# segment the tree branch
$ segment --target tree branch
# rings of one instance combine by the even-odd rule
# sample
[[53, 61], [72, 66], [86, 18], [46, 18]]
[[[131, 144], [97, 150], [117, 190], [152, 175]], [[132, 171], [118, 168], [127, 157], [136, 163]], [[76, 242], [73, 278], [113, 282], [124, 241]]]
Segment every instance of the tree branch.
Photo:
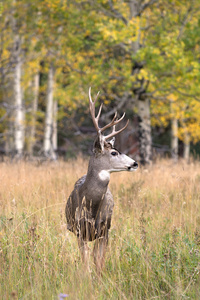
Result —
[[111, 11], [114, 15], [115, 17], [122, 20], [125, 25], [129, 24], [128, 23], [127, 19], [117, 10], [113, 7], [113, 3], [112, 0], [108, 0], [108, 3], [110, 7]]
[[[103, 114], [102, 119], [103, 121], [107, 121], [116, 111], [121, 110], [122, 107], [125, 106], [125, 105], [129, 98], [130, 94], [129, 92], [125, 92], [122, 97], [118, 97], [117, 95], [113, 94], [109, 94], [109, 97], [113, 97], [118, 103], [115, 107], [108, 112]], [[103, 94], [106, 96], [107, 96], [107, 94]]]
[[139, 11], [138, 15], [139, 15], [146, 9], [150, 6], [159, 1], [157, 0], [150, 0], [149, 2], [145, 3], [142, 5], [140, 10]]
[[170, 86], [180, 94], [186, 97], [191, 97], [198, 101], [200, 101], [200, 98], [196, 96], [198, 95], [194, 94], [185, 93], [181, 91], [176, 87], [173, 85]]
[[[189, 14], [192, 10], [192, 4], [191, 4], [188, 9], [183, 19], [182, 24], [180, 28], [179, 33], [177, 39], [178, 41], [181, 37], [183, 32], [183, 30], [185, 26], [188, 21], [188, 18]], [[192, 13], [191, 16], [192, 18]]]

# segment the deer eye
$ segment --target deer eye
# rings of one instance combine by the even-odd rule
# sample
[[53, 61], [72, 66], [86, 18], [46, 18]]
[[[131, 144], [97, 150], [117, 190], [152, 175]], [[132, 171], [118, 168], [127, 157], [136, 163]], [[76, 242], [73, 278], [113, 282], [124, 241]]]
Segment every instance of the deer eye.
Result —
[[111, 155], [115, 156], [119, 154], [115, 151], [113, 151], [112, 150]]

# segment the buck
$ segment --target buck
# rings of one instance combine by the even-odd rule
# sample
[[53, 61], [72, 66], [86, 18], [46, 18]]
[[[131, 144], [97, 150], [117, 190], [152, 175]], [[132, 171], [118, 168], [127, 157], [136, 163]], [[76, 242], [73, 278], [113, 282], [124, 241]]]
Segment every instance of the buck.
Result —
[[[108, 234], [111, 224], [111, 220], [114, 204], [113, 197], [108, 187], [110, 177], [110, 173], [124, 171], [135, 171], [138, 167], [138, 163], [131, 158], [115, 149], [114, 146], [115, 136], [124, 130], [128, 124], [128, 120], [124, 127], [116, 131], [116, 125], [122, 121], [125, 115], [125, 112], [121, 118], [117, 119], [117, 111], [114, 116], [114, 117], [110, 123], [101, 128], [99, 126], [99, 120], [102, 108], [102, 103], [99, 109], [97, 116], [95, 116], [95, 105], [97, 101], [99, 93], [99, 91], [93, 103], [91, 93], [91, 88], [89, 88], [89, 103], [90, 111], [94, 126], [97, 132], [97, 136], [94, 143], [93, 150], [93, 154], [90, 159], [87, 174], [80, 178], [75, 184], [74, 189], [68, 199], [66, 206], [66, 210], [67, 228], [77, 236], [79, 246], [82, 256], [83, 261], [87, 261], [87, 242], [96, 240], [95, 241], [93, 252], [94, 260], [98, 272], [100, 272], [104, 264], [106, 250], [108, 242]], [[107, 135], [103, 135], [104, 131], [112, 127], [112, 132]]]

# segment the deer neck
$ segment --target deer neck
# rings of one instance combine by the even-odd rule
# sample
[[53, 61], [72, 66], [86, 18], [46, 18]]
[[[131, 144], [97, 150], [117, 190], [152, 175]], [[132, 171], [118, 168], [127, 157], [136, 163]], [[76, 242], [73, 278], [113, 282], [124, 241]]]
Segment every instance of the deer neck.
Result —
[[110, 179], [110, 173], [102, 168], [99, 161], [93, 156], [92, 156], [89, 163], [88, 170], [85, 182], [86, 191], [86, 197], [93, 197], [91, 198], [98, 200], [96, 201], [103, 199], [101, 198], [105, 195]]

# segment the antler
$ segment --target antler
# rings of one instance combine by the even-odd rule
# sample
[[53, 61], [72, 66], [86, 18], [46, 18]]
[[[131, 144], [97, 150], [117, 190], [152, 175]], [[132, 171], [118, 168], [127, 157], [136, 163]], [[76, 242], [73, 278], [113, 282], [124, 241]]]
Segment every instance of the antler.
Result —
[[102, 132], [111, 127], [113, 127], [112, 133], [108, 134], [109, 135], [104, 136], [104, 140], [106, 140], [110, 138], [115, 136], [124, 130], [128, 126], [129, 120], [127, 122], [125, 126], [119, 130], [116, 131], [115, 128], [117, 124], [121, 122], [124, 118], [125, 117], [125, 113], [123, 114], [121, 118], [117, 119], [117, 111], [115, 114], [111, 122], [103, 127], [101, 129], [98, 124], [103, 104], [102, 103], [100, 107], [97, 115], [95, 118], [95, 105], [97, 101], [99, 93], [100, 92], [98, 92], [94, 101], [94, 102], [92, 101], [91, 92], [91, 86], [89, 89], [90, 111], [94, 125], [96, 129], [98, 134], [101, 135], [102, 133]]
[[98, 96], [100, 92], [98, 92], [94, 101], [94, 102], [92, 101], [91, 92], [91, 86], [89, 89], [89, 98], [90, 102], [89, 103], [90, 111], [94, 125], [99, 135], [101, 133], [101, 129], [99, 127], [98, 123], [102, 108], [103, 104], [101, 104], [97, 117], [95, 117], [95, 105], [98, 98]]

